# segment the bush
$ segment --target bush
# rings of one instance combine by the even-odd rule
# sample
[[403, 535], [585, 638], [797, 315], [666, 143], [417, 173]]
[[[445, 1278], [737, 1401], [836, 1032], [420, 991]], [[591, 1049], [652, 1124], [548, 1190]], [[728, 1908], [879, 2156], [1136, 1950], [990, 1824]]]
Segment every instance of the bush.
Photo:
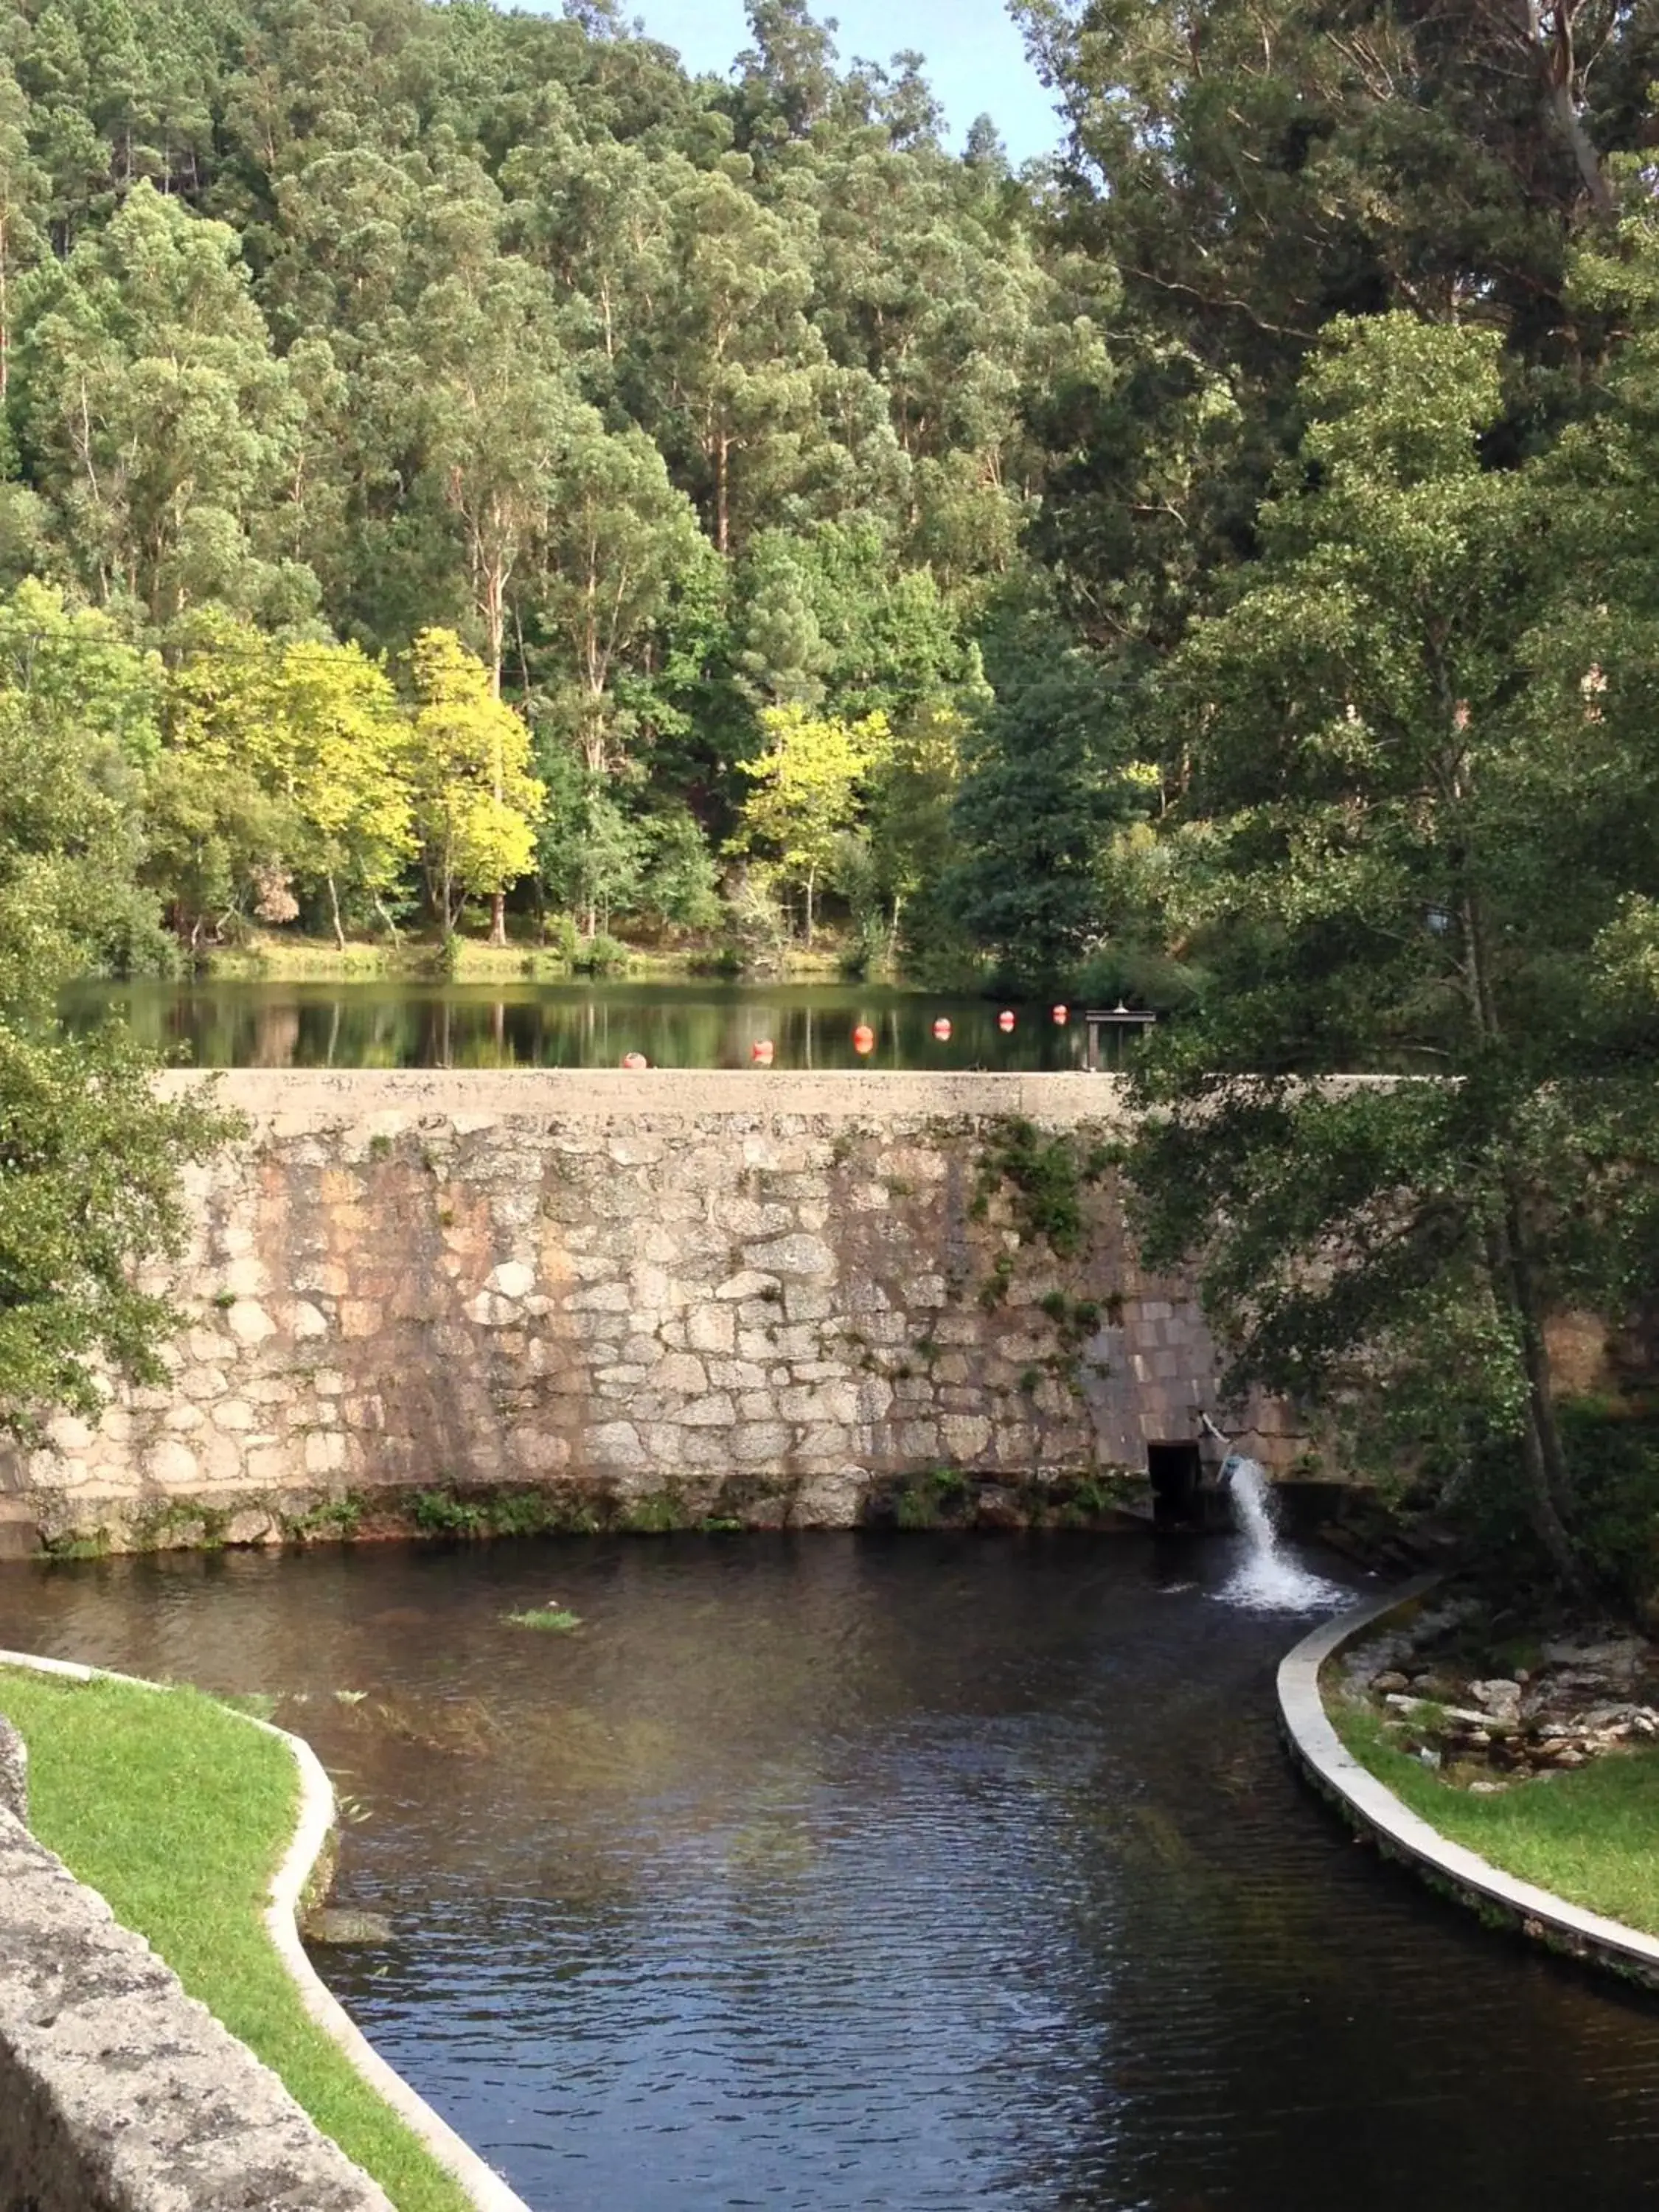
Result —
[[602, 932], [579, 943], [570, 962], [574, 973], [594, 978], [618, 975], [626, 972], [631, 959], [627, 945]]
[[1188, 1006], [1199, 994], [1203, 981], [1201, 971], [1174, 959], [1160, 951], [1130, 943], [1107, 946], [1085, 962], [1073, 978], [1073, 995], [1081, 1004], [1108, 1006], [1124, 1000], [1164, 1013]]
[[717, 927], [722, 916], [714, 863], [703, 832], [688, 810], [681, 806], [647, 817], [641, 826], [644, 848], [643, 878], [635, 902], [641, 914], [689, 930], [705, 931]]
[[776, 971], [783, 963], [793, 936], [788, 919], [777, 893], [775, 872], [763, 863], [750, 863], [736, 876], [728, 891], [727, 908], [732, 945], [743, 969], [764, 974]]
[[543, 926], [542, 935], [545, 948], [574, 969], [582, 943], [575, 921], [567, 913], [559, 913], [550, 917]]
[[1632, 1606], [1650, 1607], [1659, 1595], [1659, 1407], [1644, 1400], [1585, 1398], [1564, 1403], [1559, 1411], [1564, 1446], [1576, 1496], [1575, 1533], [1587, 1565], [1596, 1578]]

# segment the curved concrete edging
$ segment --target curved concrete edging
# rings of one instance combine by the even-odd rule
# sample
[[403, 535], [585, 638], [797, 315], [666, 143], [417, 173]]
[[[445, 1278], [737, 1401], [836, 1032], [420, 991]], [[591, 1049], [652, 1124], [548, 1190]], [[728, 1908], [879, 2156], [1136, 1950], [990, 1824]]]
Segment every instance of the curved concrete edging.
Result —
[[1406, 1804], [1346, 1749], [1326, 1711], [1318, 1681], [1323, 1664], [1367, 1629], [1419, 1600], [1443, 1578], [1437, 1574], [1421, 1577], [1371, 1603], [1321, 1625], [1285, 1655], [1278, 1669], [1277, 1687], [1281, 1721], [1294, 1757], [1312, 1783], [1385, 1852], [1487, 1917], [1496, 1917], [1553, 1950], [1594, 1962], [1651, 1987], [1659, 1987], [1659, 1938], [1600, 1916], [1499, 1869], [1472, 1850], [1447, 1838]]
[[[335, 1798], [331, 1782], [313, 1749], [305, 1740], [247, 1713], [234, 1716], [284, 1743], [295, 1762], [300, 1781], [299, 1817], [295, 1833], [272, 1881], [263, 1917], [266, 1930], [309, 2015], [340, 2048], [357, 2071], [462, 2187], [481, 2212], [531, 2212], [531, 2209], [375, 2050], [313, 1969], [299, 1934], [298, 1917], [304, 1888], [335, 1827]], [[102, 1678], [157, 1692], [167, 1686], [141, 1678], [76, 1662], [0, 1650], [0, 1665], [85, 1681]]]

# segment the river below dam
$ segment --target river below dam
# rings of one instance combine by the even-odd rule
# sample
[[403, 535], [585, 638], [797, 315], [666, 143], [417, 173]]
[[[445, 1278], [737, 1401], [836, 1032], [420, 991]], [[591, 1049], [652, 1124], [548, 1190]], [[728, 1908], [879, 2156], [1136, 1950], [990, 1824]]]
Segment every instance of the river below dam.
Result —
[[[1616, 2212], [1659, 2199], [1659, 2003], [1492, 1934], [1362, 1850], [1293, 1777], [1275, 1735], [1273, 1670], [1310, 1618], [1235, 1601], [1243, 1540], [916, 1534], [529, 1540], [465, 1548], [390, 1546], [0, 1567], [0, 1643], [267, 1698], [275, 1718], [311, 1738], [336, 1778], [348, 1811], [336, 1901], [391, 1917], [385, 1946], [319, 1951], [319, 1967], [378, 2046], [541, 2212]], [[508, 1615], [555, 1607], [577, 1617], [562, 1632], [514, 1626]]]

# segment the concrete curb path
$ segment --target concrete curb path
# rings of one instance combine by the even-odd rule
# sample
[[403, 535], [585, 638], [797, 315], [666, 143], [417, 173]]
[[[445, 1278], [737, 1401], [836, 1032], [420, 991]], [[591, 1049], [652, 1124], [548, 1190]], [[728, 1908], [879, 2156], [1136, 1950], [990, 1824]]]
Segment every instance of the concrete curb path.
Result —
[[1322, 1624], [1294, 1647], [1279, 1665], [1277, 1685], [1281, 1720], [1294, 1758], [1314, 1784], [1385, 1852], [1475, 1910], [1560, 1953], [1590, 1960], [1651, 1987], [1659, 1988], [1659, 1939], [1594, 1913], [1498, 1869], [1471, 1850], [1449, 1840], [1410, 1808], [1346, 1749], [1327, 1714], [1318, 1682], [1323, 1663], [1382, 1620], [1415, 1602], [1442, 1578], [1437, 1575], [1420, 1577], [1374, 1602]]
[[[272, 1881], [263, 1917], [266, 1931], [310, 2016], [341, 2049], [357, 2071], [464, 2189], [480, 2212], [532, 2212], [528, 2206], [375, 2050], [319, 1977], [300, 1938], [298, 1916], [305, 1887], [335, 1827], [335, 1796], [331, 1781], [313, 1748], [304, 1740], [251, 1715], [237, 1714], [238, 1718], [283, 1742], [295, 1759], [300, 1779], [300, 1809], [295, 1832]], [[154, 1691], [165, 1686], [111, 1670], [0, 1649], [0, 1665], [83, 1681], [103, 1678]]]

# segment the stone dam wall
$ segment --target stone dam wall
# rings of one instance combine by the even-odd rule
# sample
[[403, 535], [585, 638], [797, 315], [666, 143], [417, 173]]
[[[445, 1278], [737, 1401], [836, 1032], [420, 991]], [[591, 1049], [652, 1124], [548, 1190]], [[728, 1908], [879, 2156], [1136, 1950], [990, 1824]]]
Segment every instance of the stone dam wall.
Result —
[[[1103, 1150], [1120, 1122], [1119, 1086], [1109, 1077], [245, 1071], [218, 1079], [222, 1098], [247, 1116], [248, 1133], [190, 1180], [191, 1249], [153, 1277], [185, 1313], [164, 1388], [114, 1390], [97, 1423], [58, 1418], [41, 1448], [0, 1461], [0, 1540], [15, 1552], [337, 1536], [411, 1525], [436, 1531], [698, 1524], [842, 1526], [878, 1519], [1108, 1517], [1158, 1441], [1190, 1441], [1217, 1402], [1215, 1351], [1188, 1287], [1139, 1267]], [[1304, 1445], [1272, 1404], [1231, 1410], [1251, 1449], [1282, 1469]], [[1061, 1139], [1057, 1185], [996, 1164], [1020, 1124], [1028, 1152]], [[1054, 1228], [1056, 1199], [1079, 1206], [1085, 1229], [1073, 1254]]]

